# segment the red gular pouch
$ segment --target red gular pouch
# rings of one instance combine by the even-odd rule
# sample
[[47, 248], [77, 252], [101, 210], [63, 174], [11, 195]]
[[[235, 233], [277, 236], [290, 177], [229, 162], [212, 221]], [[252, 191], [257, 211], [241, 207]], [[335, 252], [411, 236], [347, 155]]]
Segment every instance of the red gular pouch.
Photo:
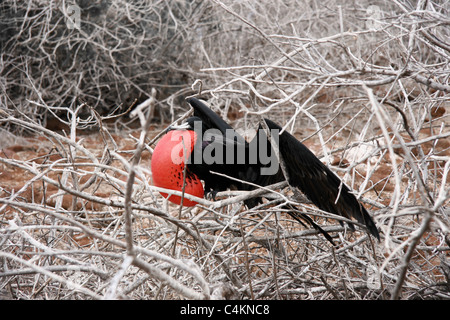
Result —
[[[194, 147], [197, 137], [196, 133], [191, 130], [171, 130], [161, 138], [154, 149], [151, 162], [151, 169], [154, 186], [178, 191], [182, 191], [183, 185], [183, 179], [185, 164], [191, 153]], [[201, 198], [205, 195], [202, 183], [196, 175], [186, 169], [185, 188], [185, 194], [189, 194]], [[176, 195], [171, 195], [168, 200], [176, 204], [181, 204], [181, 197]], [[183, 206], [195, 206], [197, 202], [184, 198], [183, 201]], [[159, 192], [163, 197], [167, 198], [168, 194], [163, 192]]]

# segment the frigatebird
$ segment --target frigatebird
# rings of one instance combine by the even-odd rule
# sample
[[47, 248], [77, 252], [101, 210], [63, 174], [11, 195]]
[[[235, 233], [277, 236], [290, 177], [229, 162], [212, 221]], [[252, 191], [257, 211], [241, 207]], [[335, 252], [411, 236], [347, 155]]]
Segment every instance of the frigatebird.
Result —
[[[205, 186], [205, 193], [214, 199], [217, 192], [229, 189], [252, 190], [260, 186], [267, 186], [287, 180], [290, 186], [298, 189], [316, 206], [321, 210], [345, 217], [349, 220], [353, 219], [366, 226], [368, 232], [379, 240], [379, 233], [374, 222], [365, 208], [345, 184], [304, 145], [289, 133], [271, 120], [264, 118], [264, 125], [260, 125], [255, 137], [249, 143], [218, 115], [198, 99], [191, 97], [186, 100], [194, 108], [194, 114], [182, 126], [174, 127], [169, 131], [171, 144], [168, 137], [164, 143], [160, 141], [154, 151], [152, 159], [152, 172], [155, 185], [180, 191], [185, 178], [185, 192], [203, 197], [203, 189], [199, 191], [199, 182], [203, 179]], [[300, 219], [305, 220], [324, 235], [332, 243], [331, 236], [320, 227], [308, 216], [289, 205], [284, 207], [293, 218], [303, 224]], [[252, 208], [261, 202], [261, 197], [244, 201], [248, 208]], [[273, 161], [278, 158], [271, 143], [277, 144], [280, 159], [284, 165], [283, 168], [277, 161], [274, 167]], [[178, 144], [179, 154], [175, 153], [179, 158], [177, 164], [173, 163], [173, 144]], [[174, 133], [184, 135], [183, 139], [173, 138]], [[355, 226], [350, 222], [346, 223], [353, 232]], [[180, 203], [180, 197], [172, 197], [176, 203]], [[172, 164], [167, 158], [171, 152]], [[183, 151], [180, 146], [180, 140], [183, 140]], [[191, 200], [187, 205], [196, 205]], [[162, 179], [167, 183], [159, 183]], [[186, 157], [180, 161], [180, 157]]]

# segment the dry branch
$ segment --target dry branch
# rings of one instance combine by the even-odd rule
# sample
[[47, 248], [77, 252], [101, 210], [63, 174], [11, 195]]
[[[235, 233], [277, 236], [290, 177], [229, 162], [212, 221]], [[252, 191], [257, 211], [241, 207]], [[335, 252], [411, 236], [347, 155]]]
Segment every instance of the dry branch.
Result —
[[[81, 6], [80, 28], [69, 29], [66, 22], [72, 13], [57, 0], [42, 8], [37, 1], [3, 1], [0, 5], [0, 62], [0, 292], [0, 297], [32, 299], [182, 299], [186, 298], [289, 299], [449, 299], [449, 246], [450, 108], [448, 7], [444, 1], [418, 1], [414, 8], [407, 1], [381, 2], [374, 6], [365, 1], [354, 3], [332, 0], [325, 7], [321, 1], [269, 1], [241, 2], [219, 0], [211, 1], [139, 1], [113, 1]], [[245, 136], [250, 137], [261, 117], [270, 117], [310, 147], [351, 188], [373, 216], [383, 238], [378, 244], [363, 231], [353, 233], [338, 224], [339, 217], [320, 211], [281, 184], [248, 192], [228, 191], [219, 193], [217, 202], [185, 196], [200, 203], [196, 208], [181, 208], [166, 202], [152, 184], [149, 167], [152, 149], [168, 125], [190, 116], [183, 98], [193, 94], [201, 97]], [[309, 215], [334, 237], [339, 246], [333, 250], [323, 237], [293, 221], [281, 208], [288, 203]], [[248, 211], [241, 201], [263, 195], [266, 201]], [[55, 118], [63, 130], [51, 130], [49, 120]]]

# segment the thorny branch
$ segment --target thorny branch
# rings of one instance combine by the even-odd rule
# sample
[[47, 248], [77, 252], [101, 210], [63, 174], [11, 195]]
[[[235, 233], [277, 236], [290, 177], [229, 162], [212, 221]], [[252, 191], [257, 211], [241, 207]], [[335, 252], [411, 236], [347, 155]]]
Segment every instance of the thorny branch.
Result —
[[[3, 2], [0, 7], [12, 27], [0, 28], [1, 55], [0, 146], [0, 298], [105, 299], [253, 298], [258, 299], [379, 299], [450, 298], [448, 281], [450, 145], [448, 9], [441, 1], [419, 1], [415, 8], [405, 1], [394, 1], [370, 7], [366, 1], [351, 5], [343, 1], [320, 2], [274, 1], [242, 2], [218, 1], [152, 2], [147, 8], [138, 1], [124, 5], [118, 1], [82, 9], [80, 31], [61, 24], [68, 11], [37, 8], [34, 2]], [[150, 163], [152, 149], [168, 124], [182, 120], [190, 114], [182, 100], [191, 93], [200, 96], [246, 137], [251, 137], [260, 117], [270, 117], [305, 143], [348, 184], [371, 213], [381, 231], [382, 241], [377, 244], [360, 228], [353, 234], [337, 223], [343, 219], [318, 210], [283, 183], [249, 192], [224, 191], [215, 202], [183, 194], [199, 203], [195, 208], [179, 208], [166, 202], [151, 182]], [[308, 214], [336, 239], [340, 246], [333, 250], [319, 234], [296, 223], [282, 209], [287, 203]], [[264, 195], [265, 202], [249, 211], [242, 204], [244, 199]], [[62, 131], [51, 130], [46, 124], [51, 117], [65, 124]], [[192, 93], [191, 84], [201, 83], [201, 92]], [[94, 141], [86, 129], [102, 132]], [[16, 133], [26, 133], [33, 137], [18, 138]]]

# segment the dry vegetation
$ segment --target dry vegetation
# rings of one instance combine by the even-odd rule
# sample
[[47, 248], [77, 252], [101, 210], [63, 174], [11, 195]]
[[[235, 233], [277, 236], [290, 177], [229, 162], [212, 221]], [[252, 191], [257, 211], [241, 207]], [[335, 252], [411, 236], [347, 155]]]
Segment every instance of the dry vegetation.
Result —
[[[448, 1], [361, 1], [76, 1], [81, 11], [79, 24], [71, 29], [67, 23], [72, 14], [69, 1], [1, 1], [0, 62], [0, 295], [7, 299], [221, 299], [450, 299], [449, 217], [450, 153], [450, 14]], [[166, 203], [151, 183], [150, 164], [152, 148], [166, 126], [184, 116], [188, 108], [182, 99], [190, 94], [198, 94], [235, 127], [250, 135], [261, 116], [272, 118], [302, 140], [350, 186], [372, 214], [383, 236], [379, 243], [360, 229], [353, 234], [339, 225], [335, 218], [283, 190], [276, 190], [265, 204], [250, 211], [241, 204], [247, 194], [223, 192], [219, 202], [204, 201], [189, 210]], [[287, 200], [309, 214], [337, 239], [338, 247], [332, 248], [323, 237], [293, 221], [279, 209]]]

